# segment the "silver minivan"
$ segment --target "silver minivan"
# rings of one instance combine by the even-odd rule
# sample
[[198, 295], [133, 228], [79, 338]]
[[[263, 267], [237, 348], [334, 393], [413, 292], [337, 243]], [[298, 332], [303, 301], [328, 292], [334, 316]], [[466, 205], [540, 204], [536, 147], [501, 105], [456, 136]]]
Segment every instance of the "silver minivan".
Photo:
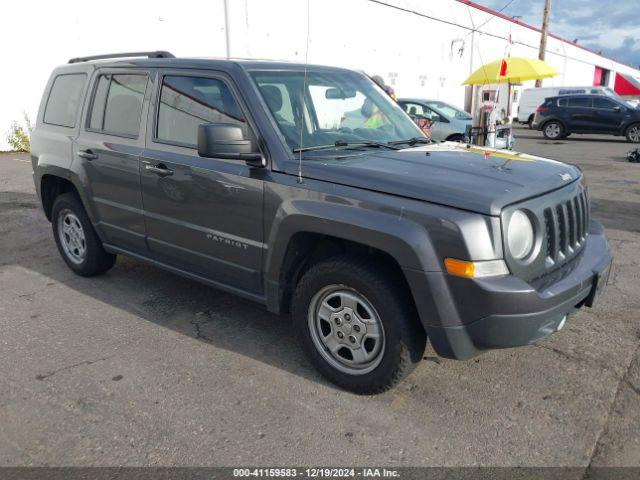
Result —
[[467, 112], [440, 100], [436, 100], [413, 98], [402, 98], [397, 101], [405, 111], [414, 121], [421, 118], [428, 118], [432, 123], [431, 132], [431, 138], [436, 141], [464, 141], [466, 128], [472, 124], [472, 116]]

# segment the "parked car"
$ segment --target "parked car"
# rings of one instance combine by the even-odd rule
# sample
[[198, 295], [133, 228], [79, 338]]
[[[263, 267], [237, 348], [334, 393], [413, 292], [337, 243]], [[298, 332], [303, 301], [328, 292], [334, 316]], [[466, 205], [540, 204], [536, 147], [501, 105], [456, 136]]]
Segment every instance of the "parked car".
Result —
[[423, 118], [429, 119], [431, 123], [431, 138], [436, 141], [464, 141], [467, 126], [471, 126], [472, 122], [472, 118], [470, 114], [454, 106], [439, 100], [433, 100], [413, 98], [400, 98], [398, 102], [414, 121]]
[[[31, 139], [35, 186], [61, 256], [72, 271], [81, 276], [99, 275], [114, 267], [117, 255], [125, 255], [262, 304], [276, 314], [291, 313], [293, 329], [313, 365], [331, 382], [358, 393], [379, 393], [400, 382], [422, 359], [427, 337], [440, 356], [465, 360], [485, 350], [531, 344], [562, 328], [568, 316], [582, 306], [591, 307], [606, 283], [612, 259], [603, 226], [591, 219], [583, 176], [578, 168], [542, 158], [451, 144], [432, 144], [404, 112], [363, 73], [337, 68], [247, 60], [178, 59], [163, 51], [119, 60], [114, 55], [74, 59], [53, 71], [44, 93]], [[357, 110], [362, 116], [359, 123], [352, 114], [349, 128], [342, 124], [345, 114]]]
[[640, 143], [640, 111], [629, 104], [608, 96], [596, 95], [565, 95], [567, 96], [549, 98], [537, 109], [532, 126], [536, 129], [542, 131], [545, 137], [552, 140], [562, 138], [574, 133], [608, 134], [627, 137], [628, 142]]
[[528, 124], [531, 129], [536, 109], [543, 104], [546, 98], [551, 97], [567, 95], [577, 95], [581, 94], [604, 95], [615, 98], [620, 98], [611, 88], [598, 86], [591, 87], [550, 87], [532, 88], [523, 90], [521, 96], [518, 107], [518, 115], [516, 119], [519, 123]]

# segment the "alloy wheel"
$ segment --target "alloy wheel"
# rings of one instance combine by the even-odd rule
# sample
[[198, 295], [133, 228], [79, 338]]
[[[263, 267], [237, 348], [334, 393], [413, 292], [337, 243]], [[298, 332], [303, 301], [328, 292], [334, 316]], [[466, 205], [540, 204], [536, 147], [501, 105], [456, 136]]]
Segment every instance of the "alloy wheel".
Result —
[[320, 290], [311, 300], [308, 313], [308, 325], [315, 348], [331, 366], [342, 372], [353, 375], [363, 375], [372, 371], [380, 364], [384, 353], [385, 339], [384, 330], [380, 316], [363, 294], [343, 285], [330, 285]]
[[554, 122], [552, 122], [545, 127], [545, 134], [550, 138], [557, 138], [560, 136], [561, 132], [561, 128], [559, 124]]
[[65, 254], [70, 261], [76, 264], [80, 264], [85, 260], [86, 254], [86, 241], [85, 234], [79, 219], [71, 210], [65, 209], [60, 212], [58, 219], [58, 235]]

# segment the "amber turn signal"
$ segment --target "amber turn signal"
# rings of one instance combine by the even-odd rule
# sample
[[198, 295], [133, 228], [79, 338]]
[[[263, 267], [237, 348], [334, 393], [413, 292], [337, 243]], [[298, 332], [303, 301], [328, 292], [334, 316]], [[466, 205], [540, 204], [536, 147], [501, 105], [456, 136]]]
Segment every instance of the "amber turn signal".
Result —
[[451, 258], [445, 258], [445, 266], [448, 273], [454, 275], [469, 278], [473, 278], [475, 269], [473, 262], [460, 260]]
[[444, 262], [446, 271], [450, 274], [453, 275], [466, 278], [476, 278], [503, 275], [509, 274], [509, 270], [503, 260], [480, 261], [478, 262], [468, 261], [451, 258], [445, 258]]

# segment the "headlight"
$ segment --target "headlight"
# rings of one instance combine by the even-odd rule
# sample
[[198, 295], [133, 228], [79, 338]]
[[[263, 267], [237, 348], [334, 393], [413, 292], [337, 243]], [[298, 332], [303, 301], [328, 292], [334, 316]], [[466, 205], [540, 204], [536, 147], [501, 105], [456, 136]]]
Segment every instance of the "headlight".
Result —
[[530, 254], [534, 246], [534, 231], [533, 226], [527, 214], [521, 210], [516, 210], [512, 215], [507, 228], [507, 240], [509, 251], [512, 257], [518, 260], [522, 260]]

